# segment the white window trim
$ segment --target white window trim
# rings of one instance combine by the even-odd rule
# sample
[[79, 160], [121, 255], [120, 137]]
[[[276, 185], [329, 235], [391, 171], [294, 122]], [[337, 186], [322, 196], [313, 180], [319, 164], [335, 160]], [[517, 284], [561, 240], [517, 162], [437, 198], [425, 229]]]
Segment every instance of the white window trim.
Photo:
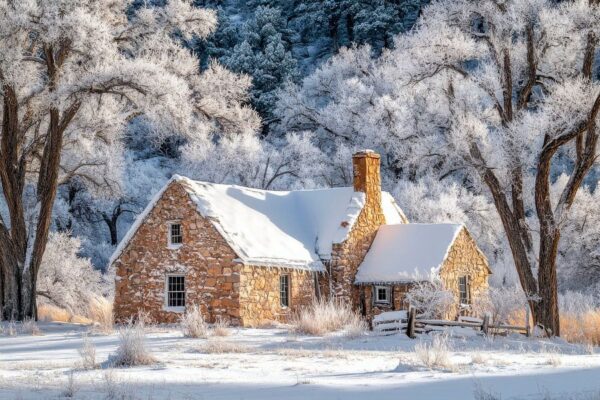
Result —
[[183, 238], [183, 226], [180, 220], [174, 220], [172, 221], [168, 221], [167, 224], [167, 247], [170, 249], [174, 250], [178, 249], [182, 247], [183, 243], [180, 243], [174, 244], [171, 242], [172, 238], [171, 229], [173, 225], [180, 225], [181, 233]]
[[[391, 286], [377, 285], [375, 286], [374, 287], [374, 302], [377, 304], [391, 304]], [[382, 289], [386, 290], [387, 295], [387, 299], [385, 300], [379, 300], [378, 297], [378, 289]]]
[[165, 285], [164, 295], [164, 299], [163, 310], [170, 312], [182, 313], [185, 312], [185, 307], [172, 307], [168, 306], [169, 280], [170, 277], [184, 277], [184, 286], [185, 300], [187, 304], [187, 302], [186, 277], [184, 274], [166, 274], [165, 279], [164, 287]]

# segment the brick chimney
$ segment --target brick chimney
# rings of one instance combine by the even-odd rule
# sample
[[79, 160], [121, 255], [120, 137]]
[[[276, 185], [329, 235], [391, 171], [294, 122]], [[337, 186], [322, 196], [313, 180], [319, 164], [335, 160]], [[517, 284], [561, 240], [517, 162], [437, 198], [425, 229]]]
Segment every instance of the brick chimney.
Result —
[[381, 212], [381, 187], [380, 164], [380, 155], [371, 150], [363, 150], [353, 154], [353, 183], [354, 191], [358, 192], [362, 192], [366, 194], [366, 202], [369, 207], [375, 207], [376, 211]]

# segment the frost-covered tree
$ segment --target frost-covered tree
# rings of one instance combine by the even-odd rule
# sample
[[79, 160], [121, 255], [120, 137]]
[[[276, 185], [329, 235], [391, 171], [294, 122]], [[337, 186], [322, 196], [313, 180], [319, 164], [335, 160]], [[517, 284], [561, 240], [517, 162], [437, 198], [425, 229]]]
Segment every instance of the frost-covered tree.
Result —
[[72, 237], [67, 233], [60, 233], [54, 232], [49, 235], [48, 243], [40, 267], [39, 278], [36, 293], [41, 302], [49, 303], [77, 315], [88, 315], [90, 302], [95, 298], [103, 295], [108, 286], [100, 271], [95, 270], [89, 259], [80, 257], [79, 253], [81, 245], [81, 240]]
[[[598, 85], [597, 44], [600, 11], [596, 2], [580, 1], [558, 4], [546, 0], [470, 1], [438, 1], [427, 8], [412, 33], [397, 37], [396, 48], [372, 62], [369, 49], [346, 50], [304, 82], [302, 88], [290, 88], [277, 106], [282, 114], [282, 130], [312, 130], [333, 149], [341, 145], [377, 147], [386, 155], [383, 159], [384, 167], [399, 177], [415, 178], [432, 172], [442, 179], [453, 179], [477, 193], [486, 193], [498, 213], [521, 284], [529, 300], [535, 321], [550, 335], [559, 335], [556, 263], [562, 230], [584, 179], [595, 163], [598, 134], [596, 126], [600, 102], [600, 89]], [[557, 163], [559, 154], [570, 163], [569, 176], [556, 197], [551, 196], [551, 174]]]
[[198, 74], [198, 60], [179, 42], [196, 36], [205, 37], [215, 29], [214, 12], [193, 7], [189, 1], [171, 0], [161, 7], [142, 7], [127, 15], [128, 2], [124, 0], [95, 0], [82, 2], [77, 0], [43, 1], [39, 0], [8, 1], [0, 0], [0, 82], [1, 88], [0, 179], [6, 212], [0, 216], [0, 304], [3, 319], [36, 318], [35, 296], [39, 271], [48, 238], [54, 201], [60, 184], [76, 177], [92, 191], [100, 193], [118, 182], [117, 172], [122, 162], [120, 137], [128, 121], [142, 115], [151, 123], [158, 138], [173, 134], [200, 141], [218, 131], [224, 135], [254, 134], [260, 123], [257, 113], [245, 106], [250, 79], [232, 73], [214, 63], [202, 74]]
[[265, 189], [286, 189], [302, 187], [311, 187], [323, 185], [328, 172], [325, 162], [325, 155], [311, 141], [310, 135], [302, 135], [290, 134], [283, 143], [272, 144], [266, 141], [262, 141], [255, 137], [245, 137], [225, 138], [219, 141], [186, 144], [182, 150], [182, 168], [191, 178], [219, 183], [238, 184], [250, 187]]

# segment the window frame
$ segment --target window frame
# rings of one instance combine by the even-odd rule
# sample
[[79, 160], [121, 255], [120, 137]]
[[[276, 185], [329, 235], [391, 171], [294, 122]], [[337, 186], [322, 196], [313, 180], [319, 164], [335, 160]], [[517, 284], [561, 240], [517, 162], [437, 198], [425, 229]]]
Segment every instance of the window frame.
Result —
[[[165, 279], [164, 310], [172, 312], [177, 312], [181, 313], [185, 311], [187, 294], [186, 285], [186, 278], [185, 274], [180, 274], [175, 273], [171, 274], [166, 274]], [[183, 291], [171, 291], [174, 293], [183, 293], [183, 306], [169, 306], [169, 294], [171, 293], [169, 285], [170, 278], [183, 278]]]
[[[392, 300], [391, 299], [392, 293], [391, 286], [385, 285], [374, 285], [373, 300], [375, 304], [383, 304], [387, 305], [391, 304]], [[384, 300], [380, 300], [379, 297], [379, 290], [382, 289], [385, 291], [386, 295]]]
[[[459, 304], [462, 306], [469, 306], [472, 304], [471, 293], [471, 281], [470, 276], [466, 275], [458, 276], [458, 282]], [[465, 280], [463, 285], [462, 280]], [[464, 286], [464, 291], [462, 290]], [[466, 301], [463, 301], [464, 298]], [[464, 293], [464, 297], [463, 296]]]
[[[279, 287], [280, 307], [284, 309], [289, 308], [291, 303], [291, 278], [289, 274], [281, 274], [279, 277]], [[285, 297], [281, 295], [285, 292]], [[285, 280], [285, 285], [283, 284]]]
[[[172, 249], [176, 249], [180, 248], [183, 244], [183, 226], [181, 222], [182, 221], [175, 220], [173, 221], [169, 221], [167, 224], [167, 238], [168, 248]], [[179, 233], [178, 237], [179, 237], [181, 242], [177, 243], [173, 243], [173, 227], [175, 226], [179, 226]]]

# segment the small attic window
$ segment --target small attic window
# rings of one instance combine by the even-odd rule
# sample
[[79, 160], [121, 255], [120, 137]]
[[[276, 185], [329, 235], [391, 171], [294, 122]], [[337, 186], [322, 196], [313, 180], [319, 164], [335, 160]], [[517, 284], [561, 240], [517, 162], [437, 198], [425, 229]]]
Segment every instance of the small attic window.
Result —
[[180, 247], [183, 243], [182, 226], [180, 222], [170, 222], [168, 225], [168, 243], [169, 247], [176, 248]]

